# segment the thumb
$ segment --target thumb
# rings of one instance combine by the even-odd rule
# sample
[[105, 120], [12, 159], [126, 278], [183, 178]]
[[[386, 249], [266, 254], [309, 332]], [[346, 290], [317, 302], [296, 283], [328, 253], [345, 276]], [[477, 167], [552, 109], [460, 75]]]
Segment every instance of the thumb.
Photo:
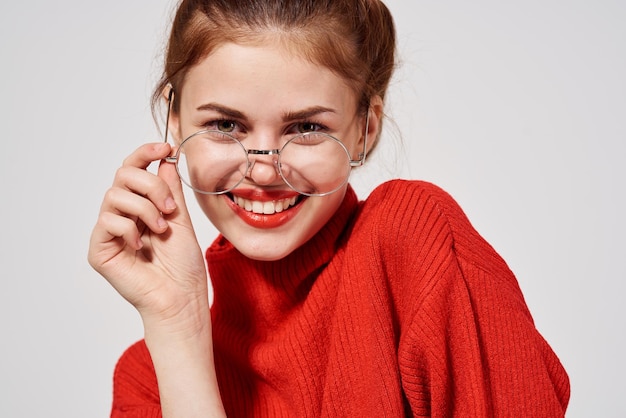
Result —
[[191, 223], [180, 178], [176, 169], [176, 164], [161, 159], [157, 173], [159, 177], [165, 181], [169, 187], [171, 191], [176, 204], [176, 209], [171, 213], [167, 215], [167, 219], [174, 221], [190, 225]]

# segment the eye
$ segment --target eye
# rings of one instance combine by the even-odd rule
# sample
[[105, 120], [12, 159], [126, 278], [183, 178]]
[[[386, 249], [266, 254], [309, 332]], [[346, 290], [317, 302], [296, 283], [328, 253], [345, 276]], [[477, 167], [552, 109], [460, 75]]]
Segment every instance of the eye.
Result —
[[222, 132], [229, 133], [233, 132], [234, 131], [236, 127], [236, 123], [234, 121], [228, 120], [220, 120], [215, 122], [216, 129]]
[[325, 128], [319, 124], [311, 122], [301, 122], [296, 125], [296, 129], [299, 133], [316, 132], [321, 130]]

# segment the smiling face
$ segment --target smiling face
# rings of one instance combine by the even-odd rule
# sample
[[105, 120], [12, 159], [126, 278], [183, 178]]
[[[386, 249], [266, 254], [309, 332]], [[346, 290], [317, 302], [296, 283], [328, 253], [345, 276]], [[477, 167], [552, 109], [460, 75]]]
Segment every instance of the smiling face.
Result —
[[[239, 139], [247, 149], [266, 150], [280, 149], [288, 139], [301, 132], [318, 131], [329, 134], [341, 140], [354, 160], [362, 150], [365, 130], [365, 115], [357, 109], [357, 95], [342, 79], [329, 70], [298, 56], [276, 42], [265, 42], [258, 45], [223, 44], [189, 70], [178, 96], [179, 113], [173, 115], [171, 125], [179, 141], [202, 129], [213, 129], [227, 132]], [[342, 186], [337, 192], [321, 197], [306, 197], [295, 192], [287, 186], [279, 174], [272, 155], [249, 155], [253, 165], [242, 183], [229, 193], [220, 195], [196, 195], [201, 208], [218, 230], [241, 252], [249, 258], [264, 260], [275, 260], [285, 257], [316, 234], [333, 215], [342, 202], [347, 186]], [[379, 111], [370, 112], [368, 139], [372, 142], [377, 136]]]

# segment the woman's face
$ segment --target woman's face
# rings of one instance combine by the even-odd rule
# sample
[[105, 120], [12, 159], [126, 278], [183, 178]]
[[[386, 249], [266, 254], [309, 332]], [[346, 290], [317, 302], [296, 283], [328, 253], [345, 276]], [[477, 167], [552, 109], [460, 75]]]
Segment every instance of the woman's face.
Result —
[[[357, 97], [344, 81], [329, 70], [296, 56], [277, 43], [250, 46], [228, 43], [218, 48], [189, 71], [178, 96], [180, 113], [172, 118], [172, 129], [183, 139], [200, 130], [207, 129], [223, 130], [238, 138], [247, 149], [267, 150], [280, 149], [287, 139], [300, 132], [319, 131], [330, 134], [343, 142], [353, 159], [357, 159], [363, 146], [365, 119], [357, 110]], [[334, 214], [343, 200], [347, 185], [342, 186], [338, 191], [324, 197], [306, 197], [295, 192], [287, 186], [277, 171], [271, 155], [249, 155], [254, 164], [242, 183], [229, 193], [218, 195], [196, 195], [201, 208], [218, 230], [241, 252], [249, 258], [264, 260], [276, 260], [284, 257], [310, 239]], [[376, 139], [376, 120], [370, 126], [369, 138]]]

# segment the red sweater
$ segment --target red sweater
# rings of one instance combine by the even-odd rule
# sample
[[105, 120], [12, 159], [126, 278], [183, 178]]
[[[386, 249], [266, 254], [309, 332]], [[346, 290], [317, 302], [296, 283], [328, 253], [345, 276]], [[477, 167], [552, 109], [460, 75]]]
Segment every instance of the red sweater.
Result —
[[[482, 239], [450, 196], [433, 185], [421, 182], [394, 181], [378, 187], [365, 202], [359, 203], [351, 189], [335, 217], [310, 241], [284, 259], [273, 263], [248, 260], [220, 236], [206, 253], [214, 289], [213, 320], [215, 358], [221, 394], [229, 417], [389, 417], [412, 416], [453, 417], [563, 417], [569, 398], [569, 379], [559, 360], [536, 329], [514, 275], [490, 245]], [[160, 417], [158, 389], [150, 357], [144, 343], [139, 341], [122, 356], [115, 370], [113, 417]]]

